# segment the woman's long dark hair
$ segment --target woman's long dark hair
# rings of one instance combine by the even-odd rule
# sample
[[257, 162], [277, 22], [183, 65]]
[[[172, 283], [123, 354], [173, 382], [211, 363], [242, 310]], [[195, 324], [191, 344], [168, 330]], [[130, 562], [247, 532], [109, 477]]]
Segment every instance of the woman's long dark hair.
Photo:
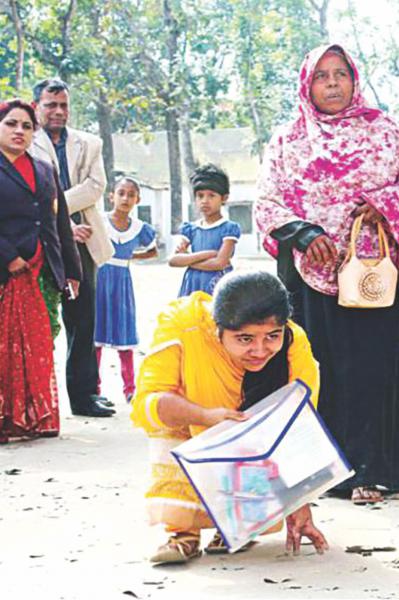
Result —
[[270, 394], [288, 383], [289, 369], [287, 354], [293, 339], [292, 332], [287, 325], [284, 335], [284, 340], [282, 348], [265, 366], [261, 371], [254, 372], [250, 371], [246, 371], [242, 386], [243, 400], [239, 410], [245, 410], [252, 406]]

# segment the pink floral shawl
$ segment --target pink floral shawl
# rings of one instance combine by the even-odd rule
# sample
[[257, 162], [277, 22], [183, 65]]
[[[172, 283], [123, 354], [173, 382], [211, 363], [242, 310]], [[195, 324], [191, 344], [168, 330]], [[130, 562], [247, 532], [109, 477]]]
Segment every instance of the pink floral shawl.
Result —
[[[354, 209], [363, 200], [380, 212], [386, 219], [384, 226], [389, 236], [392, 259], [398, 264], [399, 223], [399, 126], [382, 111], [368, 107], [360, 91], [358, 71], [349, 55], [343, 50], [354, 73], [354, 92], [351, 104], [347, 109], [335, 115], [320, 113], [314, 106], [310, 97], [310, 89], [314, 70], [318, 61], [332, 45], [315, 48], [306, 57], [300, 72], [300, 113], [297, 119], [278, 130], [273, 136], [265, 153], [259, 178], [259, 196], [256, 206], [256, 217], [259, 228], [263, 235], [263, 246], [273, 257], [278, 255], [278, 243], [269, 235], [272, 231], [300, 218], [321, 226], [337, 245], [338, 259], [334, 266], [317, 267], [310, 264], [304, 253], [294, 250], [295, 265], [305, 282], [318, 291], [332, 295], [337, 295], [337, 271], [347, 252]], [[363, 256], [378, 256], [377, 237], [375, 227], [366, 225], [362, 230], [358, 243], [358, 255]]]

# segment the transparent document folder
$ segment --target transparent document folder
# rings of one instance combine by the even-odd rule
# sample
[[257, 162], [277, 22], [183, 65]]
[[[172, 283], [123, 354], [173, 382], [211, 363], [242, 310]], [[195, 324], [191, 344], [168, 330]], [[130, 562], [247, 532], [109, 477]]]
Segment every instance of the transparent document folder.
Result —
[[188, 477], [232, 553], [246, 543], [277, 523], [295, 510], [327, 490], [348, 478], [354, 473], [320, 417], [310, 402], [310, 390], [302, 381], [296, 380], [268, 396], [246, 411], [249, 419], [243, 422], [225, 421], [176, 447], [172, 453]]

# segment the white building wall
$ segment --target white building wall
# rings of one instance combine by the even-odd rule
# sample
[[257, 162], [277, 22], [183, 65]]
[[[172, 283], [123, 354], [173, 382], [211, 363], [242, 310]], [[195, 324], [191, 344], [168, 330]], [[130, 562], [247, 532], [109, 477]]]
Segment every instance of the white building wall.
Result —
[[251, 203], [252, 223], [252, 233], [243, 233], [237, 245], [236, 254], [240, 256], [250, 256], [257, 255], [261, 250], [259, 233], [258, 234], [253, 212], [253, 204], [256, 198], [256, 185], [253, 183], [233, 183], [231, 186], [230, 196], [226, 207], [236, 204], [245, 203]]

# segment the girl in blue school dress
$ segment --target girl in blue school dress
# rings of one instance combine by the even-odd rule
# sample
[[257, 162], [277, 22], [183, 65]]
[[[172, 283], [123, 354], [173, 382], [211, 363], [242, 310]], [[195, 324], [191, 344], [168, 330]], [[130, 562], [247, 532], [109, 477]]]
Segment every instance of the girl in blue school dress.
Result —
[[[138, 219], [130, 218], [130, 212], [140, 200], [140, 185], [131, 177], [122, 177], [116, 183], [110, 198], [114, 209], [105, 215], [105, 221], [107, 232], [115, 250], [114, 256], [98, 269], [96, 293], [96, 313], [95, 342], [98, 364], [100, 370], [101, 354], [103, 346], [114, 348], [118, 351], [121, 365], [121, 372], [126, 400], [130, 402], [135, 390], [133, 348], [139, 343], [136, 328], [136, 311], [133, 284], [129, 266], [131, 260], [151, 258], [157, 255], [155, 242], [156, 232], [150, 225]], [[99, 377], [97, 393], [101, 393], [101, 381]]]
[[169, 265], [175, 267], [187, 267], [178, 296], [188, 296], [191, 292], [200, 290], [212, 295], [213, 291], [218, 280], [225, 274], [232, 270], [231, 259], [234, 253], [235, 246], [241, 234], [240, 227], [236, 222], [230, 221], [223, 217], [221, 211], [222, 207], [227, 201], [229, 193], [229, 180], [227, 174], [219, 167], [210, 163], [196, 168], [190, 177], [190, 183], [193, 189], [196, 204], [202, 217], [199, 221], [183, 223], [180, 229], [182, 240], [176, 249], [175, 253], [169, 260]]

